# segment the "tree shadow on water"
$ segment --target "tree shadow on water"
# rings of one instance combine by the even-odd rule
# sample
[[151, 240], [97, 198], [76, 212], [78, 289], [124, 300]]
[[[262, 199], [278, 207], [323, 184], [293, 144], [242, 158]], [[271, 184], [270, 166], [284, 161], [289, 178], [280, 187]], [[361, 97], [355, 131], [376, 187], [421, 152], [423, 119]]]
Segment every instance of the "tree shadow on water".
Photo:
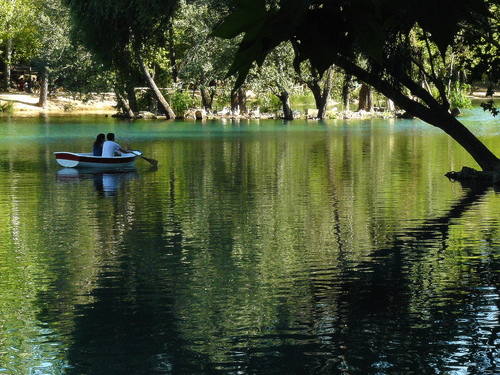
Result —
[[[444, 373], [449, 368], [467, 368], [471, 374], [494, 374], [498, 340], [498, 316], [480, 317], [486, 303], [499, 303], [498, 295], [499, 273], [498, 260], [492, 259], [489, 263], [475, 262], [470, 267], [478, 269], [468, 278], [461, 279], [467, 272], [459, 270], [458, 280], [446, 283], [433, 278], [438, 264], [444, 262], [447, 257], [449, 234], [454, 222], [479, 203], [488, 191], [487, 187], [467, 188], [465, 195], [442, 216], [425, 221], [421, 226], [400, 232], [390, 245], [372, 252], [363, 263], [343, 268], [342, 274], [328, 285], [312, 283], [309, 324], [317, 337], [304, 343], [279, 335], [262, 347], [247, 346], [244, 351], [236, 346], [225, 348], [229, 356], [237, 351], [241, 359], [238, 363], [240, 373], [267, 374], [289, 373], [340, 374], [424, 374]], [[119, 250], [120, 261], [111, 268], [101, 267], [96, 287], [91, 291], [92, 303], [74, 306], [74, 320], [67, 355], [69, 367], [65, 374], [200, 374], [223, 373], [220, 364], [213, 363], [211, 358], [192, 348], [194, 343], [185, 338], [180, 327], [190, 317], [180, 317], [176, 307], [179, 303], [175, 291], [177, 281], [173, 270], [164, 269], [182, 263], [183, 237], [182, 227], [176, 218], [155, 217], [151, 222], [151, 233], [129, 231], [126, 248]], [[279, 332], [280, 325], [287, 329], [288, 305], [284, 303], [272, 332]], [[158, 249], [170, 249], [169, 261], [162, 259]], [[44, 315], [42, 321], [58, 320]], [[160, 242], [150, 243], [152, 235]], [[233, 367], [225, 373], [236, 373]], [[493, 296], [486, 301], [485, 293]], [[235, 341], [249, 338], [234, 337]], [[332, 290], [331, 294], [324, 293], [326, 289]], [[168, 221], [168, 231], [163, 227]]]
[[[389, 246], [373, 251], [364, 262], [352, 266], [340, 259], [341, 274], [330, 279], [309, 277], [311, 301], [303, 305], [300, 318], [284, 311], [277, 317], [276, 330], [286, 332], [296, 325], [295, 319], [299, 319], [303, 335], [290, 336], [286, 334], [273, 336], [273, 342], [264, 348], [246, 348], [242, 373], [263, 374], [338, 374], [345, 375], [364, 374], [452, 374], [455, 369], [472, 374], [496, 374], [498, 369], [498, 314], [484, 317], [483, 312], [495, 304], [500, 309], [498, 296], [499, 270], [498, 259], [486, 264], [479, 261], [471, 265], [474, 275], [466, 279], [459, 279], [467, 271], [459, 270], [458, 280], [447, 281], [433, 279], [433, 274], [442, 272], [433, 262], [443, 263], [449, 255], [448, 242], [454, 222], [479, 203], [490, 187], [478, 185], [474, 187], [464, 186], [465, 195], [441, 216], [428, 220], [418, 227], [405, 230], [398, 234]], [[339, 258], [343, 256], [339, 238]], [[285, 302], [278, 310], [288, 309]], [[334, 203], [333, 212], [339, 208]]]
[[329, 338], [332, 343], [329, 347], [333, 356], [314, 371], [315, 373], [370, 374], [402, 373], [407, 374], [433, 374], [460, 369], [472, 374], [494, 374], [498, 369], [498, 313], [487, 314], [486, 310], [494, 309], [499, 310], [499, 265], [496, 257], [490, 257], [488, 262], [478, 260], [467, 265], [474, 272], [468, 272], [464, 269], [447, 269], [444, 265], [450, 254], [448, 241], [453, 223], [479, 202], [489, 189], [487, 186], [465, 187], [466, 194], [442, 216], [428, 220], [418, 227], [407, 230], [397, 235], [390, 246], [372, 252], [366, 261], [344, 271], [341, 286], [336, 286], [338, 293], [328, 296], [315, 293], [315, 316], [322, 316], [319, 306], [326, 304], [338, 306], [334, 325], [337, 329]]

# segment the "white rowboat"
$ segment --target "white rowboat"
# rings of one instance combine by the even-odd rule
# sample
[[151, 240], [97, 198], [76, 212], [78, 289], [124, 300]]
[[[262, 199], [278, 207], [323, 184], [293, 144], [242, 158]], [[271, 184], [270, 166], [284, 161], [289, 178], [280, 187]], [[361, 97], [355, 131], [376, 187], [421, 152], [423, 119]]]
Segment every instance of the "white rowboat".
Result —
[[132, 167], [134, 164], [136, 158], [143, 154], [139, 151], [133, 151], [129, 153], [125, 153], [120, 156], [112, 157], [95, 156], [91, 153], [82, 153], [60, 152], [54, 152], [55, 157], [58, 164], [64, 167], [73, 168], [101, 168], [112, 169]]

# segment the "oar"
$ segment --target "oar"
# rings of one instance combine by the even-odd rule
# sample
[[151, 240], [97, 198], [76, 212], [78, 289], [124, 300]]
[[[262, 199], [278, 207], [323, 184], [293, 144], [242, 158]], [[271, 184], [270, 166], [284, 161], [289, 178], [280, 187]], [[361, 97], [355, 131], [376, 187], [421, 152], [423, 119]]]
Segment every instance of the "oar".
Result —
[[138, 154], [133, 151], [129, 151], [133, 154], [140, 157], [150, 163], [152, 166], [157, 167], [158, 163], [158, 161], [154, 159], [152, 159], [145, 157], [141, 154]]

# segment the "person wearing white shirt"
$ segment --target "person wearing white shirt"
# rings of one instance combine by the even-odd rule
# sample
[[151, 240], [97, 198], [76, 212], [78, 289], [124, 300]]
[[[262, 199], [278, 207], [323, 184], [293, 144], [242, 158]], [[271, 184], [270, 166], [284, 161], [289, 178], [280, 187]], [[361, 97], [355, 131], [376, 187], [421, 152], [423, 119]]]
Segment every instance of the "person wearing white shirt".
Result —
[[103, 157], [112, 157], [121, 155], [123, 153], [127, 153], [127, 150], [122, 149], [120, 145], [118, 143], [114, 142], [115, 137], [114, 133], [108, 133], [106, 137], [107, 140], [103, 143], [102, 154]]

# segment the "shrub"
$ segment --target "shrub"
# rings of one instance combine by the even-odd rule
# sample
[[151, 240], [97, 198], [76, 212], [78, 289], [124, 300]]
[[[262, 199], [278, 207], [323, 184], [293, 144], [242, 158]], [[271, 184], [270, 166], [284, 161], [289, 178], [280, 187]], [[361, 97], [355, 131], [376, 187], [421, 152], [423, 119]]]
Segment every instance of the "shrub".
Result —
[[466, 95], [470, 90], [470, 86], [465, 84], [456, 83], [452, 85], [450, 95], [450, 102], [451, 108], [472, 108], [472, 103], [471, 99]]
[[197, 106], [197, 102], [195, 98], [194, 98], [188, 93], [184, 91], [176, 91], [169, 95], [170, 104], [173, 110], [178, 117], [183, 117], [186, 111], [190, 108]]
[[282, 108], [281, 102], [277, 96], [273, 94], [268, 93], [266, 94], [262, 94], [250, 105], [255, 106], [259, 106], [262, 113], [274, 113], [278, 111]]
[[225, 107], [230, 107], [231, 100], [231, 96], [229, 91], [225, 90], [224, 91], [215, 96], [213, 107], [214, 111], [219, 111], [223, 109]]
[[297, 94], [291, 95], [290, 102], [291, 100], [291, 105], [294, 109], [296, 107], [305, 108], [315, 108], [315, 102], [313, 94], [310, 92], [305, 92], [307, 93]]

